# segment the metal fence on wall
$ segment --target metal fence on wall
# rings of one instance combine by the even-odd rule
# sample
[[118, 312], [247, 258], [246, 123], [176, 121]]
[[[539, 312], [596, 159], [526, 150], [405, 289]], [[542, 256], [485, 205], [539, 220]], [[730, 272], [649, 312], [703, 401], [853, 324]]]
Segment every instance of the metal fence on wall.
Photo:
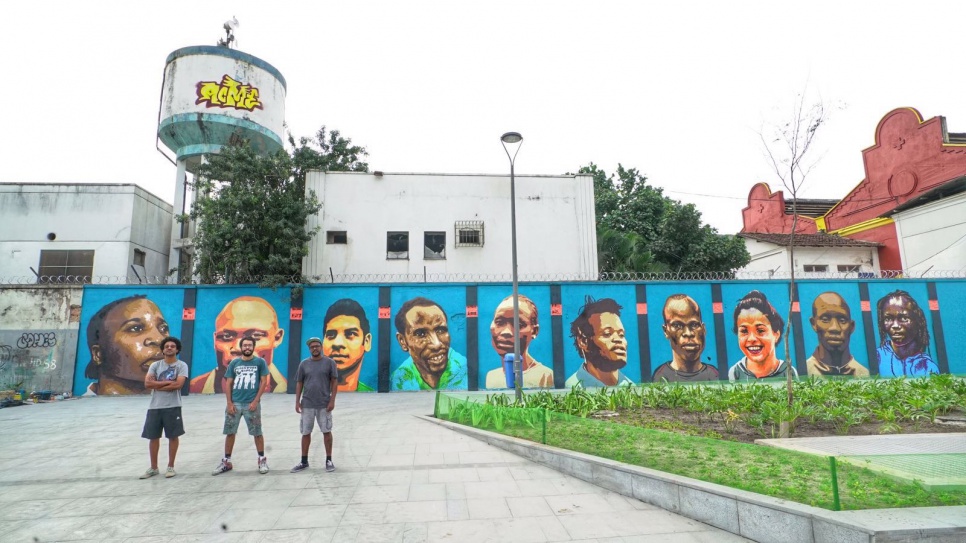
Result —
[[[511, 274], [436, 273], [416, 273], [412, 274], [335, 274], [306, 277], [301, 276], [275, 277], [257, 276], [235, 277], [206, 283], [194, 280], [177, 283], [169, 276], [147, 276], [143, 277], [127, 276], [22, 276], [0, 277], [0, 285], [130, 285], [201, 284], [261, 284], [267, 282], [275, 284], [374, 284], [397, 283], [492, 283], [511, 282]], [[742, 280], [761, 281], [765, 280], [786, 281], [791, 278], [790, 272], [748, 271], [709, 271], [705, 272], [603, 272], [597, 275], [560, 273], [538, 274], [521, 274], [518, 279], [522, 282], [587, 282], [591, 281], [616, 282], [666, 281], [672, 282], [689, 281], [733, 281]], [[867, 279], [873, 280], [966, 278], [966, 270], [931, 270], [925, 271], [883, 270], [879, 272], [796, 272], [796, 279], [841, 280]]]

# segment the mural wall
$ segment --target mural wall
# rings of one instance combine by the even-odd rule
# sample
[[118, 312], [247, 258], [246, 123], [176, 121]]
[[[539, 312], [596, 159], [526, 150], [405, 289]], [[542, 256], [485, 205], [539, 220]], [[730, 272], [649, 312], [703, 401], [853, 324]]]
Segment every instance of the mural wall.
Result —
[[[830, 281], [799, 281], [791, 315], [793, 332], [785, 338], [785, 322], [789, 313], [788, 284], [781, 282], [696, 282], [523, 284], [520, 288], [520, 339], [526, 388], [614, 385], [655, 381], [735, 381], [796, 375], [863, 377], [923, 376], [932, 373], [966, 373], [966, 360], [947, 356], [966, 348], [966, 337], [943, 332], [966, 328], [966, 280]], [[225, 367], [240, 354], [239, 341], [247, 335], [257, 339], [256, 354], [270, 363], [270, 392], [294, 392], [293, 380], [299, 361], [309, 356], [306, 339], [320, 337], [324, 354], [333, 358], [339, 367], [340, 391], [499, 390], [508, 385], [503, 358], [513, 351], [513, 308], [510, 284], [405, 284], [397, 285], [313, 285], [294, 295], [290, 289], [271, 290], [248, 286], [85, 286], [74, 379], [74, 394], [142, 394], [144, 371], [160, 356], [159, 341], [169, 333], [184, 340], [183, 358], [191, 369], [189, 387], [191, 393], [222, 393]], [[795, 363], [784, 359], [786, 341]]]

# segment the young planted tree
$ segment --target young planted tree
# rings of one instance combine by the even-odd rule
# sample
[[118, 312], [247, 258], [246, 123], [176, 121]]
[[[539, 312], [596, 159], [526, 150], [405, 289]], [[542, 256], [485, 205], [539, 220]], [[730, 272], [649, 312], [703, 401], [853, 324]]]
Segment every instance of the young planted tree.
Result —
[[368, 171], [368, 164], [361, 159], [368, 155], [364, 147], [357, 146], [334, 130], [327, 134], [324, 125], [313, 138], [301, 138], [298, 143], [290, 136], [291, 152], [281, 150], [269, 156], [259, 155], [245, 142], [224, 147], [219, 153], [207, 155], [192, 184], [198, 198], [188, 215], [178, 220], [197, 220], [197, 233], [193, 239], [195, 253], [193, 273], [204, 283], [238, 284], [256, 282], [266, 287], [305, 282], [301, 272], [303, 257], [308, 254], [308, 243], [318, 231], [306, 231], [307, 217], [318, 212], [321, 205], [313, 191], [306, 195], [305, 186], [306, 173], [311, 170], [336, 171]]
[[[765, 126], [758, 132], [766, 160], [792, 198], [792, 223], [788, 239], [788, 247], [791, 266], [789, 289], [789, 307], [784, 334], [785, 340], [785, 360], [790, 364], [786, 372], [787, 382], [787, 412], [791, 412], [794, 403], [792, 369], [795, 365], [791, 359], [790, 348], [793, 303], [795, 299], [796, 279], [794, 254], [796, 233], [799, 219], [797, 207], [799, 191], [822, 156], [815, 156], [812, 146], [820, 129], [828, 122], [829, 107], [821, 99], [810, 105], [806, 104], [806, 92], [796, 95], [788, 121]], [[789, 437], [794, 431], [791, 421], [783, 421], [780, 429], [781, 437]]]

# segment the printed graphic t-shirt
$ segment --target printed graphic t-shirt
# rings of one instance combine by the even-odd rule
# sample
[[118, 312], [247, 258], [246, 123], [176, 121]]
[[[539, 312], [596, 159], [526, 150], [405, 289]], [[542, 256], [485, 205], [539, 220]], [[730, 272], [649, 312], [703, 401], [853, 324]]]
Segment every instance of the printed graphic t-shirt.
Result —
[[[167, 381], [176, 381], [178, 377], [183, 376], [187, 379], [189, 371], [187, 364], [179, 359], [173, 364], [168, 364], [163, 360], [154, 361], [149, 368], [148, 372], [153, 375], [155, 380], [160, 382]], [[148, 409], [160, 409], [174, 407], [179, 407], [182, 405], [181, 394], [181, 390], [165, 391], [152, 389], [150, 405]]]
[[269, 374], [267, 363], [261, 357], [254, 357], [250, 360], [244, 360], [240, 358], [233, 359], [226, 370], [226, 378], [233, 379], [232, 390], [232, 402], [245, 405], [251, 403], [257, 395], [260, 379]]

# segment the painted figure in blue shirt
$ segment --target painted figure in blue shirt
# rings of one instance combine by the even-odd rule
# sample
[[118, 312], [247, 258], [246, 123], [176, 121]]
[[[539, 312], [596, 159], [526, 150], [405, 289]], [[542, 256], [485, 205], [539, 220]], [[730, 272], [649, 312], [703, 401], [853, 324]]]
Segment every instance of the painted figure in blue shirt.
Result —
[[878, 321], [880, 337], [880, 345], [877, 350], [879, 374], [884, 377], [923, 377], [933, 373], [939, 373], [937, 365], [925, 351], [929, 344], [929, 335], [925, 316], [921, 308], [908, 292], [897, 290], [881, 298], [877, 304]]
[[581, 367], [566, 380], [565, 386], [569, 388], [578, 385], [585, 387], [595, 387], [634, 384], [619, 370], [627, 365], [627, 342], [625, 338], [625, 329], [620, 318], [621, 307], [615, 300], [608, 298], [598, 300], [588, 297], [584, 306], [571, 325], [571, 334], [578, 352], [584, 361]]
[[417, 297], [404, 303], [395, 317], [396, 337], [401, 348], [411, 356], [392, 373], [392, 388], [396, 390], [467, 389], [466, 358], [450, 348], [451, 340], [446, 312], [438, 303], [423, 297]]

